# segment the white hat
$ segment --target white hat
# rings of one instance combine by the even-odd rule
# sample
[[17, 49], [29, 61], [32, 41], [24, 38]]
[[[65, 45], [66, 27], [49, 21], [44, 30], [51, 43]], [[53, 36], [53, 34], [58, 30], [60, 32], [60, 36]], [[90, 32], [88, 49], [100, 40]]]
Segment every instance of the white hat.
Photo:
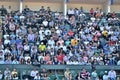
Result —
[[107, 73], [107, 71], [104, 72]]

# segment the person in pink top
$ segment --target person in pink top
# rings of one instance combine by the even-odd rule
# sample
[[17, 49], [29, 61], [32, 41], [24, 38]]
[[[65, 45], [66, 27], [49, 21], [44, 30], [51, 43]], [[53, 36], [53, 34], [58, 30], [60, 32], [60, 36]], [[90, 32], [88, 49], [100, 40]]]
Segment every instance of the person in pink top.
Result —
[[61, 37], [58, 42], [60, 45], [61, 47], [64, 43], [64, 41]]

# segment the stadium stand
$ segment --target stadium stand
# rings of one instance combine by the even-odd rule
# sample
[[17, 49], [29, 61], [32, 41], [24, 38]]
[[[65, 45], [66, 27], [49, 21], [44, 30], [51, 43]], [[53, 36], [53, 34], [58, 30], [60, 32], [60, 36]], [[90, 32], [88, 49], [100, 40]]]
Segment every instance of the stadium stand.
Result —
[[95, 9], [91, 8], [88, 12], [90, 13], [85, 13], [84, 7], [79, 9], [75, 8], [75, 9], [70, 8], [67, 13], [67, 15], [65, 18], [62, 12], [53, 12], [49, 6], [46, 10], [43, 5], [39, 11], [32, 11], [27, 5], [21, 14], [19, 11], [12, 12], [8, 12], [6, 8], [2, 5], [0, 9], [1, 13], [0, 24], [0, 61], [0, 80], [55, 80], [101, 80], [99, 79], [108, 80], [119, 80], [120, 68], [119, 69], [120, 61], [120, 24], [119, 13], [112, 12], [112, 13], [105, 14], [102, 10], [98, 8]]

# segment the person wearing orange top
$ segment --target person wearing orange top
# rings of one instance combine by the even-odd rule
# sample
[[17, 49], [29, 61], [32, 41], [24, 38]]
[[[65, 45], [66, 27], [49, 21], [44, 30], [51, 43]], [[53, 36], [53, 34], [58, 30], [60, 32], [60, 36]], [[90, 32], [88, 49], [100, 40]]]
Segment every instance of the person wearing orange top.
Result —
[[78, 45], [78, 40], [75, 38], [71, 40], [71, 45], [74, 46]]
[[47, 62], [50, 61], [50, 55], [48, 54], [47, 53], [45, 57], [44, 55], [44, 59], [45, 63], [49, 63]]

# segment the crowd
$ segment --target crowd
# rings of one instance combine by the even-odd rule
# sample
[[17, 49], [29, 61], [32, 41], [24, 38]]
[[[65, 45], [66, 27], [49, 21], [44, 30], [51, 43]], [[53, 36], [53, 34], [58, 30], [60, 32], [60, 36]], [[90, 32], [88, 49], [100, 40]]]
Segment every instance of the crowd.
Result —
[[102, 11], [102, 9], [97, 8], [95, 9], [91, 8], [89, 12], [89, 14], [86, 14], [84, 9], [82, 6], [80, 9], [74, 8], [76, 9], [69, 9], [66, 17], [63, 16], [63, 13], [55, 12], [53, 12], [48, 6], [46, 10], [43, 5], [39, 11], [34, 11], [30, 10], [26, 5], [26, 7], [21, 14], [19, 11], [13, 13], [11, 12], [7, 14], [5, 11], [8, 10], [3, 7], [2, 5], [1, 12], [2, 17], [0, 20], [0, 39], [1, 37], [0, 45], [1, 43], [0, 50], [0, 64], [32, 64], [36, 65], [41, 64], [52, 64], [57, 65], [57, 64], [78, 65], [120, 65], [120, 21], [115, 12], [106, 14]]
[[[109, 71], [103, 71], [105, 72], [100, 75], [95, 71], [97, 70], [95, 70], [91, 73], [87, 71], [87, 70], [83, 68], [80, 72], [76, 73], [78, 74], [74, 76], [76, 77], [73, 77], [74, 73], [73, 75], [72, 72], [67, 68], [64, 74], [65, 77], [64, 80], [120, 80], [120, 78], [116, 76], [116, 71], [113, 69], [112, 69]], [[100, 73], [100, 72], [99, 71], [99, 73]]]
[[[97, 72], [95, 68], [92, 72], [87, 71], [85, 68], [82, 68], [82, 70], [76, 70], [78, 71], [74, 73], [70, 70], [68, 69], [70, 68], [66, 68], [66, 70], [64, 72], [62, 79], [61, 79], [55, 75], [55, 76], [54, 80], [120, 80], [120, 77], [118, 77], [116, 71], [112, 68], [111, 70], [102, 72]], [[7, 68], [3, 71], [0, 71], [0, 80], [22, 80], [20, 79], [27, 80], [53, 80], [50, 76], [48, 71], [46, 70], [48, 69], [43, 68], [40, 70], [39, 70], [35, 68], [28, 73], [24, 72], [23, 70], [22, 75], [21, 77], [21, 75], [16, 68], [13, 68], [13, 70], [10, 70], [9, 67], [5, 67]]]

